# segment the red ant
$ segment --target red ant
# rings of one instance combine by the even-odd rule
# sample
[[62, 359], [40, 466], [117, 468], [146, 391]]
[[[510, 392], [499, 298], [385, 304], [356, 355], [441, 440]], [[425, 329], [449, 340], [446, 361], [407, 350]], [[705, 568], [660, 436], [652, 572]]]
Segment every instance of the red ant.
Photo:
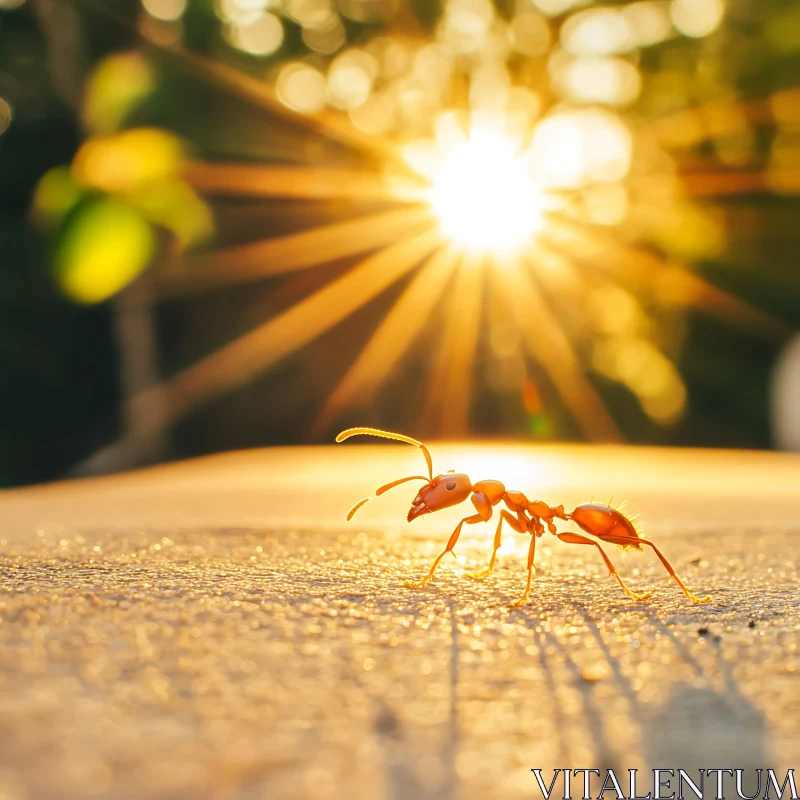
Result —
[[[470, 498], [477, 512], [462, 519], [452, 533], [445, 549], [435, 560], [425, 578], [418, 582], [405, 581], [406, 587], [421, 588], [432, 578], [441, 559], [455, 547], [463, 525], [489, 521], [496, 505], [503, 502], [508, 510], [502, 509], [495, 534], [492, 554], [486, 569], [468, 575], [475, 579], [483, 579], [492, 572], [500, 545], [503, 522], [519, 533], [530, 533], [531, 539], [527, 561], [527, 580], [524, 592], [511, 606], [525, 606], [530, 593], [536, 540], [544, 534], [546, 525], [550, 533], [566, 543], [596, 546], [610, 573], [630, 598], [640, 601], [649, 597], [651, 593], [635, 593], [626, 585], [599, 543], [583, 535], [570, 532], [558, 533], [553, 520], [574, 521], [584, 532], [625, 549], [630, 548], [641, 550], [643, 544], [651, 547], [668, 572], [689, 600], [695, 603], [709, 603], [711, 596], [698, 597], [689, 590], [657, 547], [651, 542], [641, 537], [634, 522], [609, 505], [586, 503], [579, 505], [570, 513], [565, 513], [562, 505], [551, 507], [540, 501], [529, 501], [522, 492], [507, 489], [500, 481], [490, 479], [472, 483], [467, 475], [450, 472], [434, 477], [431, 455], [423, 443], [405, 435], [364, 427], [343, 430], [335, 439], [338, 443], [356, 435], [368, 435], [401, 441], [419, 447], [424, 455], [428, 469], [428, 477], [416, 475], [399, 479], [378, 488], [374, 495], [379, 496], [394, 487], [412, 480], [423, 480], [425, 484], [416, 495], [407, 516], [409, 522], [423, 515], [457, 505]], [[347, 521], [371, 498], [367, 497], [356, 503], [347, 514]]]

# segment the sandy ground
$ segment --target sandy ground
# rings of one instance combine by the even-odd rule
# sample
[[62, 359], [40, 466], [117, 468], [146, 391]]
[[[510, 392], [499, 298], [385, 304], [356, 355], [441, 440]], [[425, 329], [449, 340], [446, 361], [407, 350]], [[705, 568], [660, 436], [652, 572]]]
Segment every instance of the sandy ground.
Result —
[[634, 588], [654, 590], [648, 603], [630, 602], [608, 576], [594, 550], [542, 539], [534, 595], [525, 609], [508, 608], [522, 587], [526, 538], [509, 533], [494, 577], [478, 584], [463, 573], [486, 560], [495, 524], [470, 527], [430, 588], [406, 589], [402, 580], [421, 575], [460, 517], [457, 509], [405, 525], [404, 515], [415, 488], [401, 487], [368, 507], [349, 525], [341, 520], [351, 503], [383, 481], [420, 471], [419, 453], [403, 446], [363, 447], [347, 445], [334, 448], [281, 449], [233, 454], [106, 479], [95, 479], [0, 494], [0, 798], [435, 798], [541, 798], [530, 768], [609, 768], [624, 776], [628, 768], [800, 768], [800, 581], [800, 460], [788, 456], [608, 448], [434, 447], [441, 468], [468, 468], [473, 478], [496, 477], [550, 503], [625, 497], [691, 588], [714, 595], [712, 606], [689, 605], [652, 555], [609, 552]]

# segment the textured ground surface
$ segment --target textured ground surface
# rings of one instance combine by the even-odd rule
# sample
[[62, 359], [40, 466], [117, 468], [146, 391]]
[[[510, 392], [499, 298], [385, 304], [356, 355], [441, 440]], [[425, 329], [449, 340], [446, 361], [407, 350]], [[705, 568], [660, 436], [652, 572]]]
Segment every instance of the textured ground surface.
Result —
[[419, 574], [443, 545], [459, 514], [452, 511], [404, 525], [404, 514], [415, 488], [399, 487], [347, 525], [340, 520], [351, 502], [386, 480], [419, 471], [421, 458], [411, 447], [341, 447], [234, 454], [125, 476], [0, 494], [0, 798], [427, 798], [540, 798], [530, 768], [613, 767], [621, 774], [632, 767], [798, 767], [800, 703], [800, 460], [768, 455], [608, 449], [434, 448], [439, 468], [467, 468], [474, 479], [495, 476], [551, 503], [625, 497], [691, 587], [715, 595], [712, 606], [689, 606], [652, 555], [610, 553], [633, 587], [655, 590], [649, 605], [633, 603], [623, 596], [592, 551], [545, 539], [539, 550], [539, 574], [531, 606], [510, 610], [507, 603], [521, 590], [526, 540], [510, 533], [494, 578], [478, 585], [462, 575], [466, 567], [485, 560], [494, 525], [472, 527], [428, 590], [404, 589], [402, 579]]

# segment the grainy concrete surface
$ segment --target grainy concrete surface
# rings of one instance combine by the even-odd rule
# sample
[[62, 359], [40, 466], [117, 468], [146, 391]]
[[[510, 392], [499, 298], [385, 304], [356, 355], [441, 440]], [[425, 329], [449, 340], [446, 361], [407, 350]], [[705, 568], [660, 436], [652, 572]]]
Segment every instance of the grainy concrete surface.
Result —
[[473, 478], [496, 477], [550, 503], [625, 497], [691, 588], [715, 595], [712, 606], [689, 605], [651, 554], [610, 553], [633, 587], [655, 592], [648, 604], [629, 601], [607, 575], [596, 553], [546, 537], [538, 549], [539, 572], [530, 606], [508, 609], [522, 586], [526, 538], [509, 532], [495, 576], [482, 584], [467, 580], [464, 570], [487, 559], [494, 524], [469, 528], [434, 583], [423, 591], [403, 588], [403, 578], [421, 575], [460, 517], [457, 509], [405, 525], [403, 516], [415, 489], [405, 486], [369, 505], [349, 526], [341, 520], [350, 503], [384, 481], [420, 470], [419, 453], [403, 446], [284, 449], [234, 454], [125, 475], [0, 494], [0, 798], [386, 798], [541, 798], [530, 769], [564, 767], [627, 768], [800, 767], [800, 598], [797, 565], [800, 537], [800, 460], [776, 455], [592, 448], [442, 447], [432, 448], [440, 468], [468, 468]]

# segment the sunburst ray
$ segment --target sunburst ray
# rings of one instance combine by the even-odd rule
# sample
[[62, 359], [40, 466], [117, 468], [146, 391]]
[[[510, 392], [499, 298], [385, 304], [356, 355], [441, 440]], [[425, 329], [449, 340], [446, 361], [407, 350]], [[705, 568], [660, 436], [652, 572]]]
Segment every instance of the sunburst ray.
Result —
[[[737, 133], [754, 125], [771, 125], [784, 110], [800, 107], [800, 89], [794, 88], [779, 91], [765, 97], [746, 100], [739, 98], [717, 100], [678, 111], [644, 123], [639, 128], [639, 133], [644, 136], [652, 136], [663, 145], [673, 149], [692, 147], [710, 139]], [[795, 117], [800, 116], [796, 111]]]
[[784, 168], [786, 169], [760, 169], [733, 171], [683, 171], [680, 176], [681, 186], [693, 197], [723, 197], [745, 195], [757, 193], [773, 192], [777, 187], [784, 194], [800, 192], [800, 169]]
[[356, 401], [363, 406], [369, 402], [417, 337], [442, 297], [462, 254], [456, 246], [449, 244], [434, 254], [420, 270], [376, 330], [358, 357], [331, 393], [311, 430], [311, 436], [320, 436], [343, 410]]
[[590, 287], [584, 275], [577, 268], [572, 259], [549, 246], [543, 241], [543, 237], [538, 237], [534, 246], [526, 249], [525, 254], [530, 261], [535, 261], [537, 278], [540, 282], [551, 294], [559, 296], [563, 302], [573, 305], [576, 310], [582, 308], [590, 291]]
[[212, 195], [232, 196], [301, 198], [313, 200], [340, 199], [385, 202], [424, 202], [427, 190], [425, 185], [402, 178], [393, 179], [363, 170], [325, 169], [317, 167], [281, 166], [270, 164], [250, 164], [218, 163], [195, 161], [185, 165], [184, 177], [198, 191]]
[[365, 259], [362, 263], [289, 309], [180, 372], [164, 384], [144, 392], [132, 400], [133, 404], [150, 409], [161, 406], [161, 411], [150, 418], [149, 429], [158, 429], [180, 417], [196, 406], [249, 382], [256, 376], [316, 338], [375, 297], [412, 269], [441, 243], [441, 233], [435, 227], [392, 245]]
[[543, 298], [530, 270], [524, 267], [521, 258], [505, 258], [492, 273], [497, 290], [503, 295], [520, 328], [526, 349], [548, 374], [558, 392], [588, 438], [594, 441], [622, 441], [621, 434], [597, 391], [585, 375], [582, 367], [560, 323]]
[[269, 113], [271, 117], [285, 120], [335, 141], [357, 151], [399, 163], [395, 148], [385, 138], [362, 135], [346, 118], [335, 112], [327, 110], [313, 114], [299, 114], [281, 103], [272, 87], [260, 80], [219, 62], [210, 60], [175, 43], [166, 44], [155, 40], [144, 31], [139, 31], [147, 44], [177, 61], [193, 74], [260, 109]]
[[545, 238], [557, 249], [614, 277], [634, 284], [639, 293], [645, 293], [662, 302], [696, 309], [710, 314], [732, 325], [770, 339], [781, 340], [788, 334], [788, 328], [781, 321], [693, 273], [681, 264], [664, 260], [661, 256], [638, 247], [621, 243], [607, 233], [562, 215], [552, 215]]
[[178, 265], [164, 272], [159, 279], [161, 293], [171, 296], [206, 291], [220, 287], [288, 273], [370, 251], [387, 243], [417, 228], [432, 224], [433, 216], [427, 207], [411, 207], [392, 210], [369, 215], [352, 221], [340, 222], [296, 233], [187, 257]]
[[423, 426], [428, 428], [443, 436], [463, 436], [469, 431], [469, 415], [472, 398], [474, 359], [479, 341], [485, 274], [485, 259], [467, 253], [463, 258], [457, 275], [457, 279], [450, 296], [442, 336], [436, 356], [432, 364]]

